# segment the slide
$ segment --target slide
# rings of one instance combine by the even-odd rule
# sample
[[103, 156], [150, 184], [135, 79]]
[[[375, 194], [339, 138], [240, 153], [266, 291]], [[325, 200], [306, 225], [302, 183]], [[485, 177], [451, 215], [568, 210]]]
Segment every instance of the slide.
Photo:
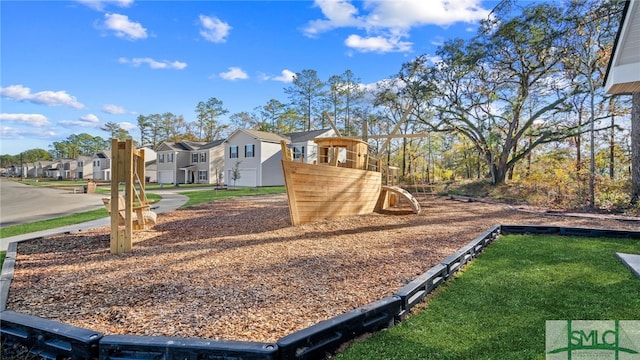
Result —
[[419, 214], [421, 210], [420, 204], [414, 196], [405, 190], [396, 186], [392, 186], [382, 185], [381, 196], [383, 199], [386, 195], [385, 191], [386, 192], [394, 193], [408, 200], [415, 214]]

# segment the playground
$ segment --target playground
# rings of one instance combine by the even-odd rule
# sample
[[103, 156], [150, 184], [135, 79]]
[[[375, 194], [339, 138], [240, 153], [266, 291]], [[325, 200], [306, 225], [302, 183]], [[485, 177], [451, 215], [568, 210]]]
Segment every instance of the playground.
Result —
[[110, 227], [19, 244], [15, 273], [6, 309], [55, 320], [108, 334], [164, 336], [272, 342], [288, 334], [392, 294], [494, 224], [536, 224], [628, 230], [637, 230], [639, 223], [605, 218], [562, 216], [533, 212], [516, 211], [503, 205], [431, 196], [420, 196], [421, 214], [415, 215], [407, 203], [389, 214], [374, 213], [291, 227], [285, 195], [269, 195], [219, 201], [158, 215], [156, 226], [132, 233], [132, 252], [112, 254], [110, 250]]

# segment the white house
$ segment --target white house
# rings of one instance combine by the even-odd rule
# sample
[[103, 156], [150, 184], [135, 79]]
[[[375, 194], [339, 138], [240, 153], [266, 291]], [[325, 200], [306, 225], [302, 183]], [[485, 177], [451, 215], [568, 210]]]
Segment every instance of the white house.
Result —
[[209, 142], [196, 142], [192, 141], [170, 142], [165, 142], [159, 145], [157, 149], [156, 168], [157, 166], [157, 181], [161, 184], [178, 184], [193, 183], [216, 184], [221, 183], [224, 179], [224, 149], [223, 140], [217, 140]]
[[76, 160], [77, 163], [75, 171], [75, 179], [82, 180], [93, 179], [93, 164], [91, 156], [84, 155], [80, 155]]
[[244, 129], [240, 129], [233, 132], [225, 142], [224, 168], [228, 185], [245, 187], [278, 186], [284, 185], [284, 180], [281, 163], [282, 157], [280, 141], [284, 140], [293, 151], [295, 160], [311, 163], [317, 160], [317, 146], [312, 140], [317, 137], [335, 136], [335, 132], [330, 129], [317, 130], [280, 135], [268, 132]]
[[640, 1], [626, 1], [624, 12], [614, 46], [613, 52], [609, 63], [605, 80], [605, 92], [612, 94], [628, 94], [640, 92]]
[[111, 150], [103, 150], [98, 152], [92, 156], [92, 166], [93, 164], [92, 172], [94, 180], [104, 180], [108, 181], [111, 180], [111, 175], [110, 171], [111, 167]]
[[274, 186], [284, 185], [284, 179], [281, 166], [281, 147], [280, 142], [283, 140], [290, 144], [290, 138], [273, 133], [256, 130], [240, 129], [232, 133], [225, 142], [224, 166], [227, 185], [249, 187]]
[[630, 136], [631, 150], [631, 203], [640, 203], [640, 0], [626, 1], [622, 17], [605, 77], [605, 91], [610, 94], [632, 94], [631, 117], [631, 132]]
[[289, 148], [293, 150], [293, 160], [307, 163], [316, 163], [318, 154], [317, 151], [317, 144], [312, 140], [319, 137], [332, 137], [336, 136], [334, 129], [321, 129], [319, 130], [291, 133], [286, 135], [290, 140]]

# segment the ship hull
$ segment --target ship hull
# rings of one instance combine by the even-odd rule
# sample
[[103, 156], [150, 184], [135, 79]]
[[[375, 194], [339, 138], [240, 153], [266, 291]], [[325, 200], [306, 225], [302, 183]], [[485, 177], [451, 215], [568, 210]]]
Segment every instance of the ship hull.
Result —
[[381, 190], [382, 176], [380, 172], [370, 171], [325, 165], [310, 164], [283, 160], [282, 163], [292, 224], [295, 225], [347, 216], [372, 213], [375, 209]]

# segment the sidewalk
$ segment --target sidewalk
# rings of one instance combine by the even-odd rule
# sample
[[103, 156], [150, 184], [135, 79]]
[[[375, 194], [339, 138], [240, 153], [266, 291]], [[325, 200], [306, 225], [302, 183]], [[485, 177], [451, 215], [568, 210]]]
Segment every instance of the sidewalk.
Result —
[[[67, 226], [14, 236], [0, 239], [0, 251], [6, 251], [10, 243], [15, 242], [19, 242], [39, 238], [44, 238], [62, 234], [78, 232], [109, 225], [111, 220], [108, 216], [104, 218]], [[188, 197], [183, 195], [162, 191], [162, 199], [157, 203], [153, 205], [151, 209], [158, 214], [176, 210], [188, 201]]]

